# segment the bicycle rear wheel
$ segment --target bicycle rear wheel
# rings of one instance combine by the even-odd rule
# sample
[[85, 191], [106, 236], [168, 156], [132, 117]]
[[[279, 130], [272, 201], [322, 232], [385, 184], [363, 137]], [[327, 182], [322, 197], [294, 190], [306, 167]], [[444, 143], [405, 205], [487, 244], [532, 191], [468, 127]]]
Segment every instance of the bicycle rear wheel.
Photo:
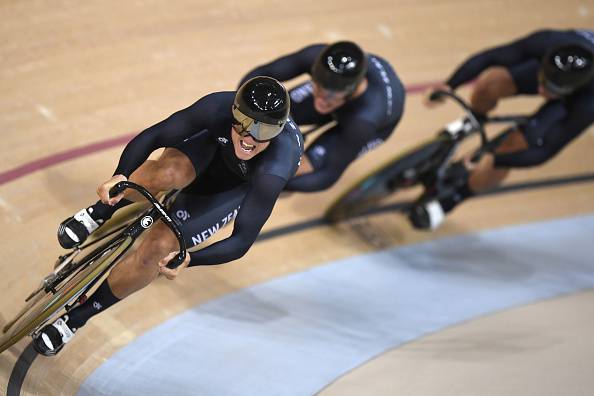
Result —
[[411, 187], [418, 184], [422, 175], [435, 166], [432, 158], [441, 157], [437, 155], [443, 151], [449, 139], [442, 134], [428, 140], [381, 165], [356, 182], [335, 200], [326, 211], [324, 217], [328, 222], [335, 223], [364, 214], [378, 205], [378, 203], [400, 188]]
[[0, 353], [16, 343], [24, 337], [33, 333], [61, 311], [65, 306], [71, 304], [93, 284], [94, 280], [106, 274], [113, 265], [123, 256], [133, 243], [132, 237], [122, 236], [111, 241], [103, 248], [95, 250], [80, 260], [74, 271], [65, 278], [59, 285], [55, 286], [55, 292], [40, 292], [33, 298], [29, 302], [13, 321], [6, 325], [4, 332], [0, 337]]

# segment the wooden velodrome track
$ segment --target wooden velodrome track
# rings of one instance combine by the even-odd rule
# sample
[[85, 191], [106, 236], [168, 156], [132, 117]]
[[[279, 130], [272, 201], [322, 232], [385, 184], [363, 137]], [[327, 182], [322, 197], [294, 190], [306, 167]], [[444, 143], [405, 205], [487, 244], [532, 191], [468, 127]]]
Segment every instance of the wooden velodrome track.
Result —
[[[450, 106], [430, 112], [420, 105], [419, 88], [445, 78], [463, 58], [480, 48], [510, 40], [538, 28], [594, 27], [594, 2], [582, 0], [464, 1], [415, 0], [325, 1], [147, 1], [129, 2], [7, 1], [0, 4], [0, 109], [1, 150], [0, 171], [4, 178], [0, 188], [0, 322], [5, 322], [16, 312], [30, 289], [44, 276], [60, 251], [54, 237], [57, 223], [94, 199], [96, 185], [111, 175], [124, 142], [130, 136], [212, 91], [233, 89], [241, 75], [255, 65], [314, 42], [350, 39], [391, 61], [409, 90], [404, 120], [386, 144], [351, 167], [338, 184], [324, 193], [291, 196], [278, 203], [265, 231], [319, 217], [329, 201], [355, 179], [383, 159], [427, 136], [459, 112]], [[149, 329], [192, 306], [260, 282], [378, 248], [346, 224], [335, 228], [321, 226], [258, 243], [240, 262], [213, 268], [186, 270], [174, 284], [162, 279], [96, 319], [55, 359], [35, 359], [22, 384], [22, 394], [71, 395], [91, 372], [113, 353]], [[592, 389], [592, 376], [566, 366], [594, 368], [592, 354], [563, 352], [594, 350], [593, 293], [585, 293], [482, 319], [442, 332], [384, 355], [332, 385], [325, 391], [329, 394], [485, 394], [491, 383], [509, 381], [508, 370], [489, 357], [494, 352], [477, 341], [474, 352], [490, 363], [474, 369], [471, 380], [456, 366], [409, 357], [416, 346], [464, 336], [468, 331], [484, 328], [494, 333], [513, 319], [517, 326], [556, 326], [545, 318], [575, 316], [579, 325], [561, 332], [563, 346], [553, 352], [570, 359], [559, 364], [559, 371], [546, 371], [549, 380], [545, 389], [535, 374], [551, 357], [524, 352], [513, 372], [513, 385], [524, 394], [561, 393], [567, 383], [575, 389]], [[503, 226], [594, 212], [594, 183], [581, 183], [475, 199], [460, 207], [443, 228], [432, 234], [414, 232], [397, 213], [365, 219], [365, 227], [380, 235], [383, 247]], [[539, 168], [514, 173], [509, 183], [593, 173], [594, 133], [590, 129], [554, 160]], [[0, 389], [6, 389], [13, 366], [28, 342], [23, 341], [0, 356]], [[537, 99], [516, 99], [505, 104], [501, 111], [520, 112], [536, 108]], [[100, 151], [101, 142], [116, 142]]]

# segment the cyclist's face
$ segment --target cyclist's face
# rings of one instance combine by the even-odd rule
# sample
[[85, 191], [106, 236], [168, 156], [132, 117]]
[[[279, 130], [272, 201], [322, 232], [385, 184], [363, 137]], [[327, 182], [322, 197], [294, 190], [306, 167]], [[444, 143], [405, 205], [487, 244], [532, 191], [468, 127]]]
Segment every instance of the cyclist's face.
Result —
[[331, 91], [323, 89], [314, 82], [312, 82], [313, 89], [314, 105], [317, 112], [321, 114], [326, 114], [330, 113], [340, 107], [346, 102], [347, 98], [347, 93]]
[[240, 128], [240, 125], [235, 126], [235, 124], [232, 128], [231, 136], [234, 147], [235, 154], [239, 159], [247, 161], [254, 157], [268, 147], [270, 141], [262, 142], [258, 142], [254, 140], [252, 136], [248, 135], [244, 137], [240, 136], [238, 132], [234, 128]]

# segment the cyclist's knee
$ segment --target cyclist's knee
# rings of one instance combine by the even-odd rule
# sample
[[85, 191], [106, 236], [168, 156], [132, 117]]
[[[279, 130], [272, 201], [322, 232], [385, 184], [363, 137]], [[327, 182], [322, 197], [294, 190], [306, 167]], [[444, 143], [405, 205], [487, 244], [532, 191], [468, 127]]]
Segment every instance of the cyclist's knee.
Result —
[[190, 160], [184, 155], [178, 151], [168, 151], [173, 149], [167, 149], [156, 163], [154, 174], [154, 183], [162, 190], [167, 190], [175, 188], [179, 189], [184, 187], [191, 183], [196, 176], [194, 168]]
[[507, 68], [499, 66], [495, 66], [487, 69], [481, 74], [476, 82], [475, 88], [475, 92], [490, 96], [494, 98], [497, 98], [509, 95], [515, 88], [515, 83], [510, 72]]
[[495, 107], [499, 99], [505, 97], [513, 95], [517, 90], [515, 83], [509, 71], [503, 67], [496, 66], [489, 68], [482, 73], [477, 80], [471, 96], [471, 106], [477, 111], [485, 113]]
[[142, 267], [156, 267], [159, 261], [164, 257], [171, 252], [180, 249], [172, 232], [162, 223], [158, 223], [153, 227], [144, 240], [139, 248], [137, 253], [138, 257], [138, 264]]

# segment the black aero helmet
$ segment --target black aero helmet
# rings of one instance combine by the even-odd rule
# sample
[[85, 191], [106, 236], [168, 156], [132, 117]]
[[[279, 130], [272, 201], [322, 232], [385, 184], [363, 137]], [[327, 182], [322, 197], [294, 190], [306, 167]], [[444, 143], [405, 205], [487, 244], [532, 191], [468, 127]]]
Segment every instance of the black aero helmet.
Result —
[[553, 94], [560, 96], [565, 96], [571, 94], [592, 80], [594, 73], [594, 56], [591, 50], [579, 44], [572, 44], [555, 47], [548, 51], [544, 58], [542, 63], [543, 83], [544, 87]]
[[235, 125], [239, 126], [242, 129], [236, 131], [243, 136], [250, 135], [257, 141], [262, 142], [267, 141], [277, 136], [283, 129], [288, 118], [290, 106], [290, 101], [288, 93], [284, 86], [274, 78], [263, 76], [257, 76], [247, 81], [239, 87], [236, 93], [232, 110]]
[[359, 46], [352, 42], [346, 41], [342, 41], [327, 46], [319, 55], [312, 67], [311, 73], [313, 81], [324, 89], [332, 91], [352, 93], [365, 76], [367, 69], [367, 58], [365, 54]]

